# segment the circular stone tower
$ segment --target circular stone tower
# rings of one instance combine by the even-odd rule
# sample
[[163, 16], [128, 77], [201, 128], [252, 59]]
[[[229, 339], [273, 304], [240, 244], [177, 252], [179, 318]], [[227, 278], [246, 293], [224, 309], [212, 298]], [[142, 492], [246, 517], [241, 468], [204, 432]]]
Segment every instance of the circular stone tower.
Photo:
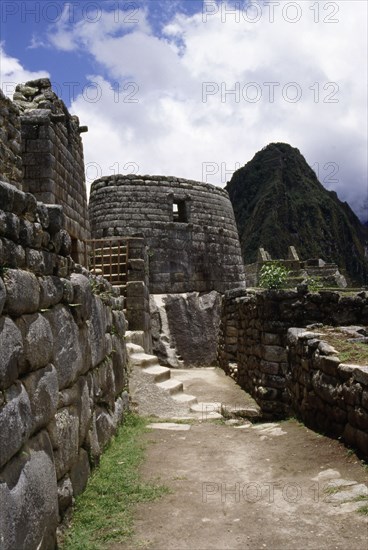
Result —
[[154, 294], [217, 291], [222, 293], [233, 288], [245, 286], [245, 276], [237, 229], [232, 206], [227, 191], [211, 185], [181, 178], [160, 176], [114, 175], [97, 179], [93, 184], [91, 190], [89, 210], [93, 238], [137, 236], [144, 237], [148, 246], [150, 292]]

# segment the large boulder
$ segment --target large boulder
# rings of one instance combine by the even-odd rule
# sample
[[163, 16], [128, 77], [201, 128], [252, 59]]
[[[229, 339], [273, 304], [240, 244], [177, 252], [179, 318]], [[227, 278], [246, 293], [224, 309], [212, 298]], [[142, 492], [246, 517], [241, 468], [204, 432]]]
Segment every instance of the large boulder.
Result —
[[[175, 348], [177, 356], [183, 361], [185, 366], [206, 366], [215, 365], [217, 361], [217, 349], [221, 309], [221, 296], [216, 290], [208, 293], [202, 294], [195, 292], [187, 294], [170, 294], [165, 297], [164, 301], [168, 324], [170, 344]], [[161, 332], [161, 338], [165, 339], [165, 334]]]
[[20, 453], [4, 468], [0, 475], [0, 499], [1, 507], [0, 518], [1, 550], [49, 550], [55, 548], [55, 536], [58, 519], [58, 509], [57, 486], [52, 450], [49, 438], [46, 432], [40, 432], [37, 436], [30, 440]]

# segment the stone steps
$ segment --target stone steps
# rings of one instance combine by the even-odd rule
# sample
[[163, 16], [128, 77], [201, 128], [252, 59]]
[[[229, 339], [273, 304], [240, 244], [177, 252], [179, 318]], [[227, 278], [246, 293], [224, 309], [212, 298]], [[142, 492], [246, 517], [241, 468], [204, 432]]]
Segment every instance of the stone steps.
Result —
[[158, 383], [157, 386], [171, 394], [175, 394], [183, 391], [184, 388], [183, 383], [173, 378], [171, 378], [163, 382]]
[[171, 369], [160, 365], [156, 356], [145, 353], [143, 347], [136, 343], [140, 339], [134, 337], [134, 332], [127, 334], [127, 349], [131, 368], [140, 368], [144, 374], [148, 376], [159, 389], [172, 397], [178, 404], [185, 405], [190, 406], [198, 402], [195, 396], [184, 393], [184, 389], [183, 382], [171, 377]]
[[167, 380], [170, 379], [171, 373], [169, 368], [155, 365], [147, 368], [145, 368], [145, 373], [146, 373], [152, 377], [155, 383], [162, 382]]

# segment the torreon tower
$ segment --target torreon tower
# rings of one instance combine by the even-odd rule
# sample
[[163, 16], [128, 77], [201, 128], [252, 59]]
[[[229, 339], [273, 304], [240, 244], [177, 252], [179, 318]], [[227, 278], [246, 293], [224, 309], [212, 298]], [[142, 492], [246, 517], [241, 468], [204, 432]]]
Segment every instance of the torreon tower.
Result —
[[234, 288], [245, 286], [245, 276], [238, 235], [232, 206], [227, 191], [212, 185], [182, 178], [161, 176], [113, 175], [98, 179], [92, 185], [89, 208], [92, 235], [95, 239], [114, 236], [137, 236], [144, 237], [149, 248], [149, 292], [155, 294], [217, 291], [221, 293]]

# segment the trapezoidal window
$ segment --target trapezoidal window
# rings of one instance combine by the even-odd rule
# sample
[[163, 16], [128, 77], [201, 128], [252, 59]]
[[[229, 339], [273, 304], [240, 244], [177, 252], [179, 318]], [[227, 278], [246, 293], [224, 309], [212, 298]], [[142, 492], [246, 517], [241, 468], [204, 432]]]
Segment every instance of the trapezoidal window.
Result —
[[187, 205], [185, 200], [178, 200], [174, 199], [173, 201], [172, 210], [172, 218], [174, 222], [184, 223], [188, 223], [188, 212]]

